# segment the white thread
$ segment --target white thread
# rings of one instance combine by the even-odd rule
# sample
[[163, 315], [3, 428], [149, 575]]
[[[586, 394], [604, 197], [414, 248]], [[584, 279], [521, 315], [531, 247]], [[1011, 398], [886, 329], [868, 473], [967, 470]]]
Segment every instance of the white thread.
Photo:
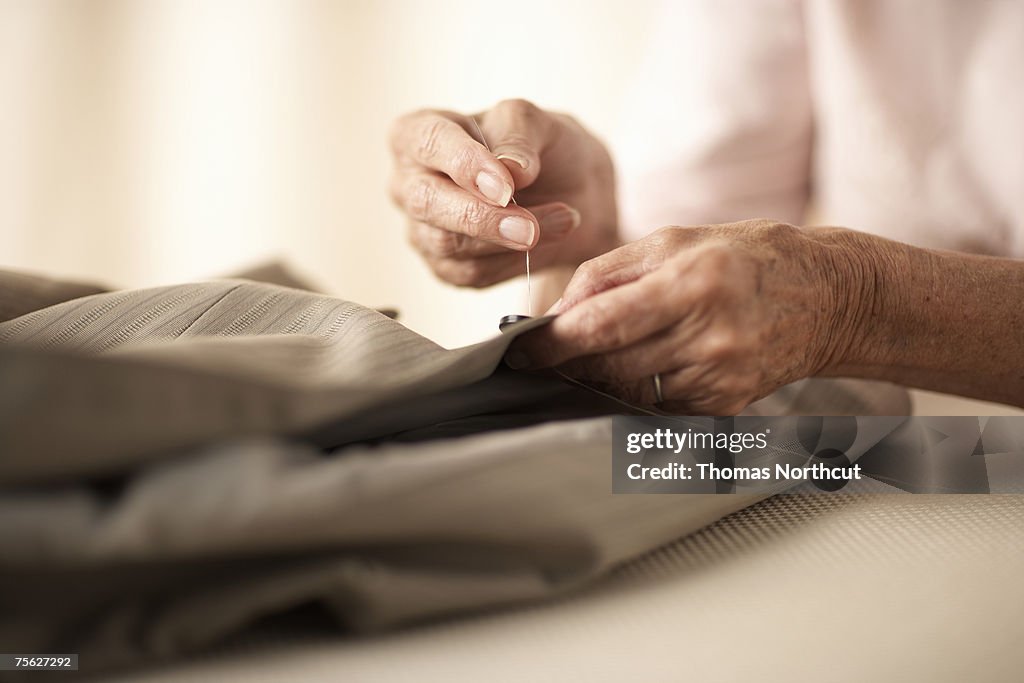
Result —
[[531, 285], [530, 262], [529, 249], [526, 252], [526, 276], [528, 295], [528, 313], [531, 317], [533, 315], [532, 304], [532, 289]]
[[[533, 316], [532, 301], [532, 293], [529, 248], [525, 254], [526, 268], [526, 274], [528, 305], [528, 315]], [[474, 115], [469, 118], [473, 123], [480, 137], [482, 144], [490, 153], [491, 149]], [[514, 197], [514, 195], [509, 198], [514, 206], [519, 206]]]

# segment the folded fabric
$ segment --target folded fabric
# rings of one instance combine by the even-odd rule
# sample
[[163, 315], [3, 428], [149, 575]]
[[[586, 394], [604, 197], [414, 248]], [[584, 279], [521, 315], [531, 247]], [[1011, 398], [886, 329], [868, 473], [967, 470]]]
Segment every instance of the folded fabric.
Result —
[[350, 302], [285, 287], [241, 281], [214, 281], [177, 286], [99, 294], [61, 303], [0, 324], [0, 377], [4, 378], [0, 407], [0, 444], [8, 457], [0, 458], [0, 485], [49, 477], [109, 474], [172, 450], [238, 435], [301, 435], [351, 416], [475, 383], [492, 375], [513, 336], [546, 321], [530, 320], [483, 343], [454, 350], [444, 349], [378, 312]]
[[[79, 652], [90, 671], [208, 646], [267, 616], [315, 604], [352, 629], [379, 629], [444, 614], [548, 597], [583, 585], [616, 565], [754, 502], [750, 496], [612, 496], [610, 418], [543, 421], [631, 410], [554, 378], [500, 371], [500, 359], [513, 335], [545, 322], [541, 318], [474, 346], [448, 351], [358, 304], [292, 289], [239, 281], [221, 281], [98, 295], [72, 300], [0, 324], [0, 547], [0, 642], [15, 652]], [[751, 413], [898, 414], [907, 412], [905, 392], [885, 384], [813, 379], [789, 386], [749, 408]]]

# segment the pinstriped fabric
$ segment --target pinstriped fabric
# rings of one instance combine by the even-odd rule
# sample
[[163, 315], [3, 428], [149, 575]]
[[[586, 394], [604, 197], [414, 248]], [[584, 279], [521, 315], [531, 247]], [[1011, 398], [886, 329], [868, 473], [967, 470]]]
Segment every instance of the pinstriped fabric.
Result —
[[310, 323], [324, 307], [325, 303], [323, 300], [319, 300], [307, 307], [283, 330], [287, 334], [303, 332]]
[[[202, 283], [100, 295], [73, 300], [0, 325], [0, 339], [4, 343], [22, 344], [44, 348], [61, 348], [96, 353], [153, 340], [164, 341], [184, 337], [225, 336], [252, 336], [270, 334], [316, 334], [324, 324], [337, 326], [350, 316], [357, 305], [338, 301], [325, 311], [328, 299], [318, 295], [266, 285], [225, 281]], [[318, 310], [328, 314], [319, 317], [317, 326], [308, 325]], [[349, 313], [332, 319], [330, 311]]]
[[[0, 325], [0, 343], [37, 343], [37, 338], [42, 337], [47, 340], [41, 344], [46, 347], [51, 347], [69, 339], [75, 332], [83, 329], [92, 322], [131, 297], [131, 293], [122, 293], [105, 299], [76, 319], [71, 315], [54, 318], [49, 309], [42, 309]], [[58, 324], [64, 326], [57, 330], [51, 329]], [[76, 301], [85, 301], [93, 298], [87, 297]]]
[[151, 323], [181, 305], [189, 302], [197, 296], [198, 292], [194, 291], [189, 291], [159, 302], [144, 313], [136, 317], [120, 330], [98, 345], [97, 351], [102, 353], [128, 341], [145, 330]]
[[252, 282], [223, 280], [88, 296], [55, 305], [0, 324], [0, 374], [9, 380], [0, 389], [0, 447], [21, 457], [0, 458], [0, 483], [7, 477], [44, 476], [48, 472], [76, 473], [127, 465], [168, 449], [194, 445], [218, 438], [248, 434], [294, 434], [363, 411], [473, 383], [491, 375], [512, 338], [508, 333], [474, 346], [449, 351], [418, 335], [388, 317], [354, 303], [300, 290]]

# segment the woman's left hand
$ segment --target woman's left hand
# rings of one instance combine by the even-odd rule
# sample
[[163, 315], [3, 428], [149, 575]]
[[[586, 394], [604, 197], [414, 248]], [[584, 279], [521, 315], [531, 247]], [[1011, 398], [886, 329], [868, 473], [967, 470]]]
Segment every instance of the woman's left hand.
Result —
[[554, 321], [516, 340], [505, 361], [516, 369], [560, 366], [568, 374], [638, 404], [657, 404], [654, 375], [659, 375], [663, 410], [691, 414], [734, 414], [782, 385], [823, 371], [849, 341], [849, 286], [842, 250], [819, 243], [806, 231], [784, 224], [760, 220], [726, 225], [686, 228], [671, 227], [581, 264], [552, 312], [560, 314]]

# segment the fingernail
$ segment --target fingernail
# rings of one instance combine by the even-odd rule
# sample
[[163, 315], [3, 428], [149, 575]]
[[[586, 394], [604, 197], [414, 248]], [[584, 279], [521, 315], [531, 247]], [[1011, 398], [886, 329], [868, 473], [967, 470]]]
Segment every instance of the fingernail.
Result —
[[481, 171], [477, 176], [476, 181], [477, 186], [480, 191], [486, 198], [502, 207], [507, 206], [512, 196], [513, 188], [509, 183], [493, 173], [485, 171]]
[[508, 216], [500, 221], [499, 226], [499, 233], [506, 239], [513, 242], [527, 246], [532, 244], [534, 236], [534, 224], [530, 221], [524, 218], [517, 216]]
[[528, 356], [523, 352], [514, 350], [507, 353], [504, 359], [507, 366], [515, 370], [523, 369], [529, 366], [530, 362]]
[[507, 159], [512, 161], [519, 165], [525, 171], [529, 166], [529, 160], [522, 156], [514, 153], [503, 153], [496, 156], [496, 159], [500, 160]]
[[578, 227], [581, 221], [581, 217], [579, 212], [572, 208], [564, 208], [538, 217], [539, 224], [543, 232], [547, 231], [556, 232], [569, 232]]
[[555, 301], [550, 308], [546, 311], [544, 315], [554, 315], [560, 312], [563, 300], [560, 298]]

